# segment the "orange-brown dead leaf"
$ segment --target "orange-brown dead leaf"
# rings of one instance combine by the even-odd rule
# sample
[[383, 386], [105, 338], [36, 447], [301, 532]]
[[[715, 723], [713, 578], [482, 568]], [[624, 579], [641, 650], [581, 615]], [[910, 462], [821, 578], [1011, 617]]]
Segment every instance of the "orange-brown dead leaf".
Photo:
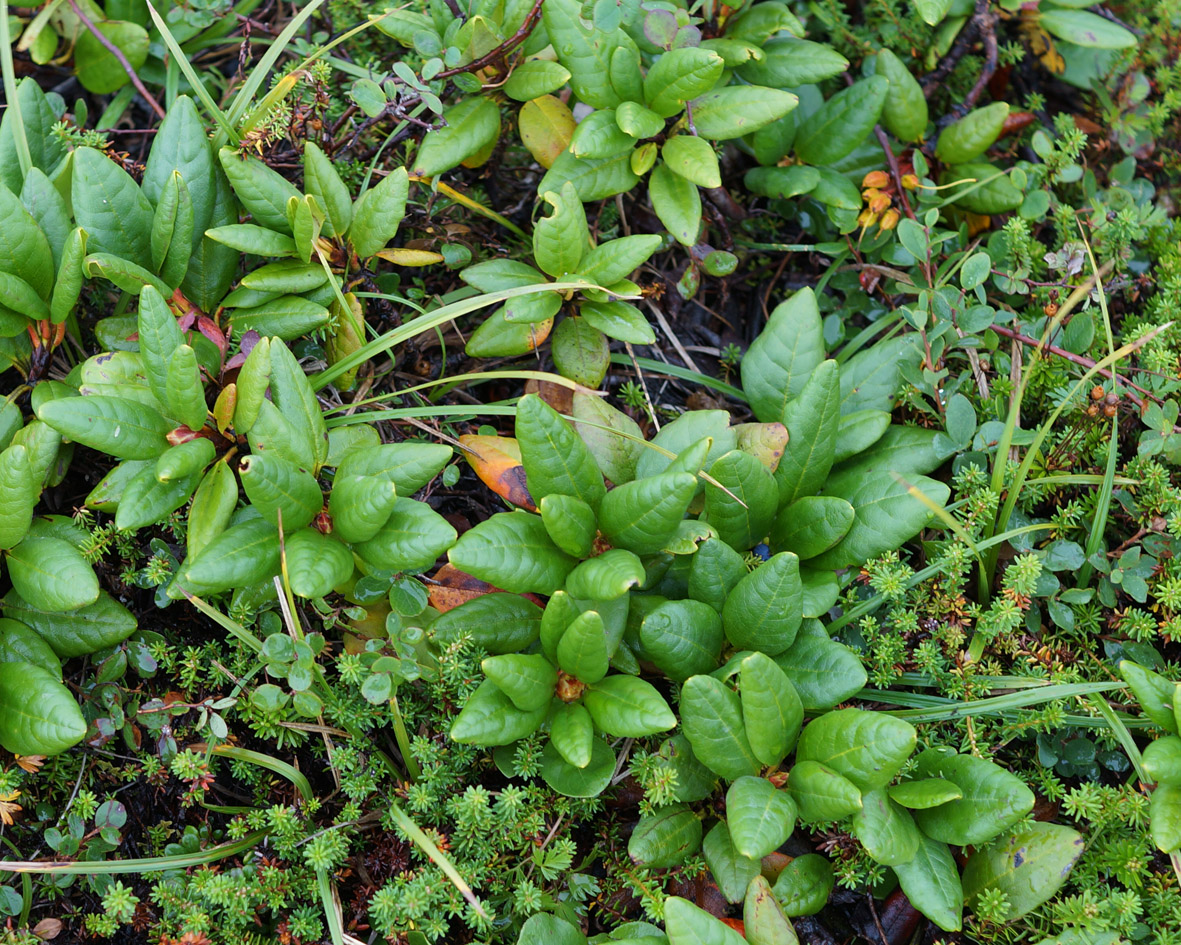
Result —
[[722, 918], [721, 921], [736, 931], [741, 935], [745, 936], [745, 930], [743, 921], [739, 919], [729, 918]]
[[433, 578], [434, 583], [429, 585], [428, 596], [431, 606], [442, 613], [455, 608], [475, 598], [498, 590], [495, 586], [462, 571], [446, 563], [436, 573]]
[[464, 450], [464, 456], [479, 478], [495, 493], [513, 505], [531, 511], [538, 510], [527, 488], [525, 475], [517, 442], [514, 438], [506, 437], [474, 435], [462, 435], [459, 441]]
[[566, 416], [572, 415], [574, 390], [567, 386], [546, 381], [539, 381], [535, 379], [529, 379], [525, 385], [525, 393], [537, 393], [540, 398], [557, 412]]

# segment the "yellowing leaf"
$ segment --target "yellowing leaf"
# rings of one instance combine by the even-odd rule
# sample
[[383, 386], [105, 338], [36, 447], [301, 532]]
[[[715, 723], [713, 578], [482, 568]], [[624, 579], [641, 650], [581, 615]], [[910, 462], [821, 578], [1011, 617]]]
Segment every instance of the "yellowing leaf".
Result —
[[536, 506], [526, 486], [526, 478], [519, 447], [515, 439], [507, 437], [472, 435], [464, 435], [458, 439], [464, 450], [464, 456], [479, 478], [495, 493], [514, 505], [535, 512]]
[[525, 103], [519, 112], [519, 130], [522, 141], [536, 160], [546, 169], [550, 168], [559, 155], [569, 147], [575, 124], [573, 116], [569, 108], [555, 96], [547, 94]]
[[376, 256], [386, 261], [405, 267], [420, 267], [445, 261], [443, 255], [433, 251], [405, 248], [392, 248], [379, 251]]

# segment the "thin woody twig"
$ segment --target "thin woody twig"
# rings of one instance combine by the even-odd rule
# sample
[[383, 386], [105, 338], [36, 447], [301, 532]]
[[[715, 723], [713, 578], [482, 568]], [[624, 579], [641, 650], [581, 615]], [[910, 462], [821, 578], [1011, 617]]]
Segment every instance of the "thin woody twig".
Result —
[[883, 149], [890, 174], [900, 198], [904, 210], [908, 218], [913, 220], [917, 218], [910, 205], [906, 189], [902, 183], [900, 169], [897, 159], [893, 152], [887, 134], [879, 123], [874, 128], [875, 134]]
[[543, 0], [534, 0], [534, 4], [525, 18], [520, 27], [514, 35], [481, 57], [468, 64], [441, 71], [434, 77], [438, 79], [444, 79], [458, 74], [475, 72], [502, 57], [526, 40], [540, 18], [543, 4]]
[[104, 34], [100, 31], [96, 25], [77, 4], [75, 0], [68, 0], [69, 6], [82, 24], [99, 42], [102, 46], [116, 58], [138, 92], [162, 120], [166, 115], [165, 111], [145, 87], [142, 82], [122, 51]]

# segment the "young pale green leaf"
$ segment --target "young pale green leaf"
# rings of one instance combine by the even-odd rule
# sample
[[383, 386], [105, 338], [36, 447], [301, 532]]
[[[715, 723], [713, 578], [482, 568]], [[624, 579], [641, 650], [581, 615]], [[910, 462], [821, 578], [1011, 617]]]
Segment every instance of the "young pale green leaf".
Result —
[[481, 667], [486, 677], [494, 682], [512, 701], [517, 708], [529, 712], [548, 705], [554, 696], [554, 688], [557, 682], [557, 673], [552, 664], [540, 654], [506, 654], [490, 656], [482, 661]]
[[791, 836], [797, 816], [797, 807], [789, 792], [777, 788], [764, 778], [744, 776], [734, 781], [726, 793], [726, 816], [730, 837], [736, 850], [745, 856], [758, 860], [777, 849]]
[[1158, 784], [1150, 796], [1149, 807], [1150, 832], [1153, 842], [1161, 852], [1171, 853], [1181, 847], [1181, 786], [1170, 784]]
[[774, 479], [766, 467], [750, 454], [739, 450], [733, 450], [725, 454], [710, 466], [709, 474], [721, 487], [710, 483], [705, 492], [705, 520], [716, 530], [719, 537], [737, 551], [745, 552], [765, 537], [774, 519], [778, 504], [778, 489]]
[[634, 829], [628, 843], [628, 854], [636, 864], [647, 868], [660, 869], [678, 866], [701, 849], [703, 831], [701, 821], [693, 811], [681, 804], [673, 804], [650, 815], [641, 817]]
[[586, 768], [591, 761], [594, 738], [594, 723], [587, 709], [579, 703], [570, 704], [562, 703], [551, 715], [550, 743], [562, 758], [569, 764], [577, 768]]
[[598, 729], [608, 735], [614, 737], [640, 738], [667, 731], [676, 725], [676, 718], [665, 700], [652, 685], [636, 677], [624, 675], [609, 675], [587, 688], [582, 700]]
[[208, 237], [223, 245], [243, 253], [247, 252], [272, 257], [290, 257], [296, 254], [295, 242], [291, 236], [254, 224], [231, 224], [224, 226], [211, 228], [205, 232]]
[[985, 890], [995, 890], [1004, 895], [1008, 907], [999, 918], [1007, 922], [1025, 915], [1051, 898], [1065, 883], [1074, 864], [1083, 853], [1084, 839], [1078, 832], [1063, 825], [1041, 822], [1033, 822], [1016, 830], [972, 855], [964, 869], [962, 882], [965, 903], [973, 909]]
[[[173, 476], [167, 480], [161, 480], [154, 467], [148, 465], [128, 482], [120, 499], [115, 518], [115, 525], [119, 530], [133, 531], [151, 524], [166, 521], [169, 515], [187, 502], [201, 480], [203, 466]], [[159, 458], [164, 460], [181, 447], [173, 447]]]
[[663, 131], [665, 122], [663, 118], [636, 101], [623, 101], [615, 110], [615, 118], [618, 128], [633, 139], [644, 139], [654, 137]]
[[700, 675], [689, 678], [683, 685], [680, 705], [682, 726], [697, 758], [710, 769], [724, 778], [735, 779], [744, 775], [756, 775], [762, 766], [751, 748], [743, 723], [741, 704], [737, 693], [712, 676]]
[[1085, 48], [1108, 49], [1121, 49], [1133, 47], [1137, 42], [1136, 36], [1128, 29], [1103, 17], [1085, 10], [1049, 8], [1045, 10], [1039, 10], [1038, 25], [1056, 38]]
[[879, 440], [890, 426], [890, 415], [886, 410], [864, 409], [843, 414], [840, 420], [834, 458], [834, 463], [839, 463], [868, 449]]
[[798, 939], [793, 927], [776, 898], [767, 879], [760, 874], [751, 880], [745, 896], [743, 914], [744, 937], [749, 945], [798, 945]]
[[85, 655], [117, 644], [135, 632], [137, 625], [134, 615], [105, 592], [100, 592], [98, 598], [92, 603], [79, 609], [62, 612], [52, 612], [33, 605], [16, 592], [8, 594], [1, 603], [4, 615], [33, 629], [53, 650], [56, 655], [64, 659]]
[[957, 931], [961, 928], [964, 896], [958, 868], [947, 844], [920, 834], [920, 842], [915, 857], [905, 864], [897, 864], [893, 867], [903, 891], [912, 904], [944, 931]]
[[348, 542], [365, 542], [374, 537], [388, 521], [393, 510], [397, 496], [397, 489], [391, 481], [374, 476], [354, 475], [337, 475], [333, 483], [328, 505], [335, 533]]
[[645, 576], [642, 562], [636, 555], [623, 549], [612, 549], [580, 563], [568, 576], [565, 588], [573, 597], [600, 601], [609, 601], [617, 599], [644, 582]]
[[583, 610], [565, 590], [559, 590], [552, 595], [546, 604], [541, 619], [539, 630], [542, 651], [550, 661], [557, 664], [557, 645], [566, 629]]
[[1181, 784], [1181, 738], [1171, 735], [1154, 740], [1142, 752], [1142, 767], [1151, 780], [1164, 784]]
[[832, 547], [846, 535], [853, 524], [855, 513], [853, 506], [845, 500], [834, 496], [804, 496], [785, 507], [779, 513], [770, 531], [769, 542], [772, 552], [793, 551], [802, 561], [815, 557]]
[[[826, 709], [847, 700], [866, 685], [867, 675], [861, 661], [851, 649], [829, 638], [817, 621], [804, 621], [794, 642], [786, 651], [775, 656], [775, 661], [788, 675], [797, 691], [806, 710], [813, 713]], [[811, 631], [810, 625], [816, 627], [815, 632]]]
[[676, 173], [663, 163], [653, 168], [649, 181], [649, 194], [654, 212], [671, 235], [684, 246], [691, 246], [696, 243], [701, 223], [702, 208], [700, 195], [697, 185]]
[[184, 337], [177, 324], [176, 319], [155, 287], [146, 286], [139, 296], [137, 323], [140, 355], [148, 384], [159, 403], [163, 405], [167, 400], [167, 383], [168, 361], [177, 348], [184, 344]]
[[492, 680], [486, 679], [469, 698], [451, 726], [450, 737], [457, 742], [488, 747], [510, 744], [534, 732], [544, 719], [548, 709], [548, 703], [533, 711], [524, 711], [516, 707], [505, 693], [500, 690]]
[[587, 251], [581, 260], [577, 275], [597, 285], [611, 286], [628, 277], [640, 266], [647, 261], [660, 245], [660, 237], [655, 234], [637, 234], [601, 243]]
[[310, 443], [278, 409], [270, 399], [264, 399], [260, 404], [258, 414], [247, 435], [252, 454], [277, 455], [302, 468], [311, 468], [313, 461]]
[[773, 891], [785, 914], [791, 917], [816, 914], [825, 906], [835, 884], [833, 869], [827, 858], [818, 854], [807, 854], [794, 858], [780, 874], [773, 887]]
[[222, 148], [218, 154], [218, 159], [235, 195], [257, 224], [282, 234], [291, 234], [292, 230], [287, 214], [288, 199], [301, 197], [299, 191], [288, 181], [257, 158], [237, 152], [229, 148]]
[[571, 136], [569, 151], [577, 158], [595, 160], [611, 158], [630, 153], [635, 144], [635, 139], [620, 127], [615, 109], [605, 109], [591, 113], [577, 125]]
[[371, 257], [384, 247], [395, 235], [404, 215], [409, 186], [408, 176], [405, 168], [397, 168], [359, 198], [352, 210], [351, 225], [348, 230], [348, 237], [358, 257], [364, 259]]
[[923, 810], [936, 807], [964, 797], [962, 789], [952, 782], [943, 778], [937, 777], [907, 781], [891, 786], [889, 792], [891, 798], [904, 807], [914, 810]]
[[174, 172], [170, 177], [156, 206], [151, 235], [152, 268], [168, 286], [179, 286], [187, 270], [193, 242], [194, 210], [191, 196], [185, 183], [178, 172]]
[[791, 112], [798, 104], [798, 97], [791, 92], [755, 85], [734, 85], [706, 93], [690, 102], [694, 126], [699, 137], [711, 141], [728, 140], [757, 132]]
[[471, 96], [445, 110], [442, 117], [447, 124], [427, 133], [412, 163], [415, 175], [429, 177], [449, 170], [482, 152], [496, 141], [500, 133], [500, 112], [495, 102], [485, 96]]
[[566, 577], [576, 564], [576, 560], [560, 550], [550, 538], [540, 517], [524, 511], [497, 513], [464, 533], [447, 554], [453, 566], [510, 592], [552, 594], [562, 586]]
[[28, 531], [40, 492], [40, 483], [35, 480], [28, 449], [21, 444], [11, 444], [0, 453], [0, 550], [12, 548], [22, 541]]
[[504, 94], [517, 101], [527, 102], [559, 89], [569, 81], [571, 73], [559, 63], [546, 60], [538, 59], [524, 62], [514, 68], [504, 86]]
[[573, 429], [555, 410], [534, 394], [528, 394], [518, 402], [515, 429], [530, 493], [536, 502], [552, 493], [574, 496], [583, 500], [593, 509], [598, 509], [606, 491], [602, 477], [589, 450]]
[[910, 723], [884, 713], [850, 708], [828, 712], [805, 727], [797, 747], [797, 761], [815, 761], [833, 770], [855, 784], [864, 792], [888, 785], [916, 746], [916, 731]]
[[767, 654], [756, 652], [742, 659], [739, 671], [739, 688], [744, 727], [753, 753], [764, 765], [777, 766], [794, 746], [803, 723], [804, 710], [799, 696], [789, 678]]
[[682, 682], [691, 676], [710, 672], [716, 667], [724, 640], [721, 620], [716, 610], [708, 605], [695, 600], [665, 601], [647, 614], [642, 621], [639, 637], [646, 657], [674, 681]]
[[921, 843], [921, 835], [909, 811], [892, 801], [885, 789], [879, 788], [862, 794], [862, 807], [851, 817], [851, 831], [872, 859], [887, 866], [894, 866], [910, 862], [916, 856]]
[[447, 520], [424, 502], [398, 497], [395, 501], [392, 513], [373, 538], [357, 544], [354, 549], [371, 566], [388, 571], [418, 573], [428, 569], [456, 543], [456, 531]]
[[1141, 708], [1145, 717], [1158, 726], [1173, 734], [1178, 734], [1178, 727], [1174, 710], [1174, 684], [1159, 674], [1145, 668], [1130, 660], [1124, 659], [1117, 664], [1118, 671], [1130, 688]]
[[353, 207], [351, 197], [333, 163], [315, 143], [309, 139], [304, 141], [304, 153], [303, 164], [306, 193], [316, 196], [326, 213], [324, 232], [327, 237], [338, 237], [348, 232], [352, 221]]
[[741, 374], [744, 390], [758, 419], [764, 422], [787, 422], [785, 409], [790, 402], [802, 393], [813, 374], [824, 360], [825, 348], [818, 305], [811, 287], [799, 291], [774, 309], [765, 326], [742, 359]]
[[741, 901], [751, 880], [759, 875], [760, 862], [736, 850], [729, 832], [726, 821], [718, 821], [705, 837], [702, 846], [702, 852], [706, 863], [724, 898], [732, 903]]
[[664, 902], [665, 916], [665, 925], [670, 945], [747, 945], [746, 940], [741, 935], [709, 913], [685, 899], [678, 897], [670, 897]]
[[915, 7], [923, 21], [931, 26], [935, 26], [942, 22], [947, 15], [952, 5], [952, 0], [916, 0]]
[[716, 53], [697, 47], [682, 47], [664, 53], [649, 70], [644, 82], [644, 94], [649, 108], [663, 118], [668, 118], [680, 112], [686, 102], [706, 93], [716, 84], [724, 69], [724, 60]]
[[652, 554], [660, 551], [672, 536], [686, 512], [696, 490], [696, 478], [684, 473], [665, 473], [619, 485], [607, 494], [602, 502], [599, 524], [601, 532], [612, 545], [625, 548], [639, 555]]
[[525, 649], [538, 640], [543, 614], [542, 609], [526, 598], [515, 594], [496, 592], [478, 596], [440, 615], [431, 625], [431, 632], [435, 640], [446, 645], [466, 635], [474, 645], [493, 655], [512, 653]]
[[1022, 819], [1033, 807], [1035, 796], [1022, 780], [991, 761], [957, 753], [947, 748], [933, 748], [923, 752], [916, 758], [916, 775], [926, 778], [946, 778], [961, 789], [963, 796], [937, 807], [916, 811], [915, 817], [925, 833], [935, 839], [961, 846], [979, 845], [996, 836]]
[[7, 552], [8, 573], [13, 587], [22, 598], [38, 609], [52, 613], [76, 610], [94, 603], [100, 594], [98, 580], [88, 562], [73, 545], [56, 537], [28, 537]]
[[[539, 500], [539, 511], [548, 534], [560, 549], [576, 558], [585, 558], [590, 554], [597, 531], [597, 525], [594, 510], [582, 499], [558, 493], [552, 493]], [[599, 595], [578, 593], [581, 596], [595, 597]]]
[[602, 617], [593, 609], [582, 613], [568, 626], [558, 642], [556, 653], [558, 665], [563, 672], [587, 684], [597, 683], [606, 676], [609, 666], [608, 644]]
[[796, 154], [805, 163], [815, 165], [831, 165], [852, 153], [872, 130], [880, 115], [890, 88], [888, 80], [882, 76], [873, 76], [857, 82], [852, 86], [837, 93], [801, 124], [794, 143]]
[[712, 147], [705, 138], [682, 134], [670, 138], [662, 147], [661, 154], [666, 166], [671, 170], [695, 184], [708, 188], [721, 187], [721, 181], [717, 156]]
[[85, 277], [84, 262], [86, 255], [86, 233], [80, 228], [75, 228], [69, 234], [64, 245], [50, 303], [51, 319], [54, 324], [61, 324], [70, 315], [77, 303]]
[[773, 657], [791, 647], [802, 620], [802, 590], [799, 578], [799, 560], [793, 553], [784, 552], [774, 556], [743, 578], [727, 596], [722, 613], [727, 638], [738, 649], [755, 649]]
[[165, 434], [173, 428], [158, 412], [135, 401], [119, 397], [93, 396], [52, 400], [41, 405], [37, 417], [62, 435], [82, 444], [122, 459], [154, 459], [169, 447]]
[[0, 666], [0, 704], [5, 708], [0, 714], [0, 743], [7, 751], [26, 756], [51, 756], [60, 754], [80, 741], [86, 733], [87, 724], [72, 694], [51, 670], [26, 662], [2, 662]]
[[165, 388], [167, 414], [176, 419], [193, 431], [199, 431], [204, 427], [208, 411], [201, 379], [200, 371], [194, 350], [185, 343], [176, 348], [168, 359]]
[[231, 518], [238, 501], [238, 488], [234, 474], [227, 462], [217, 462], [205, 475], [196, 490], [189, 511], [186, 539], [188, 556], [194, 557], [229, 526]]
[[197, 556], [188, 559], [183, 563], [176, 580], [178, 586], [176, 596], [182, 596], [180, 589], [199, 595], [215, 594], [232, 588], [249, 586], [271, 578], [279, 572], [280, 560], [279, 534], [274, 525], [261, 518], [254, 518], [229, 527], [206, 545]]

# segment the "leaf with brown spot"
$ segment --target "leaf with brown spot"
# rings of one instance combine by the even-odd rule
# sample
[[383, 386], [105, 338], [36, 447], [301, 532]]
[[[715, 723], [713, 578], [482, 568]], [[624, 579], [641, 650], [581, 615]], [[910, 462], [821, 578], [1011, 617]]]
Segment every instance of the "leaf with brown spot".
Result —
[[495, 493], [513, 505], [535, 513], [537, 508], [526, 486], [526, 478], [519, 447], [515, 438], [494, 436], [464, 435], [459, 438], [465, 458], [480, 479]]
[[783, 423], [773, 422], [771, 423], [747, 423], [736, 425], [734, 429], [737, 434], [737, 445], [739, 449], [754, 456], [772, 473], [776, 471], [789, 439], [787, 427]]
[[477, 597], [498, 591], [495, 586], [458, 569], [448, 563], [443, 565], [435, 574], [429, 587], [428, 594], [430, 605], [443, 614]]

